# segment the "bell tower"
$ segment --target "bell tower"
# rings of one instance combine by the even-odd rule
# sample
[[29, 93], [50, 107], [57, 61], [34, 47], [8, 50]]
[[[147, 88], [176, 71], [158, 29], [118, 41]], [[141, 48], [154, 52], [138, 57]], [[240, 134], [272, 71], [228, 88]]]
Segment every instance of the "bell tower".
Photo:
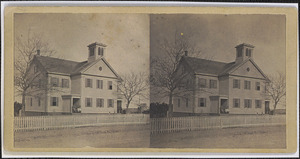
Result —
[[253, 58], [253, 52], [254, 46], [249, 44], [243, 43], [241, 44], [240, 44], [235, 47], [236, 49], [236, 58], [235, 62], [238, 63], [243, 61], [249, 58]]
[[96, 43], [93, 43], [89, 45], [88, 46], [88, 62], [92, 62], [99, 58], [104, 57], [105, 53], [105, 49], [106, 45], [102, 43], [94, 42]]

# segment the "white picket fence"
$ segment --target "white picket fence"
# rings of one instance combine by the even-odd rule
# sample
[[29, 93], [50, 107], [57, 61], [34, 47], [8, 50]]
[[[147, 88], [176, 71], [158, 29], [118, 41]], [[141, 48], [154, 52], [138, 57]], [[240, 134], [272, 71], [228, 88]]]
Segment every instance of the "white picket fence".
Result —
[[111, 125], [115, 125], [138, 124], [145, 124], [149, 123], [149, 115], [145, 114], [118, 114], [102, 115], [97, 114], [93, 115], [76, 115], [54, 116], [35, 116], [15, 117], [14, 120], [14, 131], [40, 130], [56, 129], [61, 128], [68, 128], [86, 126], [92, 126]]
[[188, 131], [205, 129], [220, 128], [232, 127], [255, 126], [279, 125], [286, 125], [286, 115], [243, 115], [245, 116], [237, 115], [233, 116], [199, 116], [183, 117], [161, 118], [151, 118], [150, 121], [151, 130], [151, 134], [163, 133], [181, 131], [186, 130]]

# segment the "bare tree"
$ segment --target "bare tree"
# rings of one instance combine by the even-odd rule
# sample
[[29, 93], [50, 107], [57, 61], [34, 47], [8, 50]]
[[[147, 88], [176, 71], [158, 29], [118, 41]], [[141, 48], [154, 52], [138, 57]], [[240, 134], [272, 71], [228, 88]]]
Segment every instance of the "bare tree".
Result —
[[132, 100], [138, 95], [142, 97], [147, 98], [147, 91], [149, 88], [149, 82], [148, 77], [145, 73], [139, 72], [141, 73], [137, 73], [131, 72], [131, 73], [123, 75], [119, 81], [118, 82], [118, 93], [120, 93], [126, 100], [126, 109], [128, 109]]
[[[30, 73], [30, 69], [32, 61], [37, 53], [39, 51], [41, 55], [48, 56], [52, 56], [55, 52], [54, 50], [50, 48], [49, 44], [47, 42], [43, 41], [41, 35], [36, 35], [38, 34], [31, 35], [30, 30], [28, 30], [28, 34], [26, 37], [22, 35], [16, 37], [15, 50], [14, 71], [15, 69], [14, 79], [14, 83], [16, 91], [16, 95], [21, 95], [22, 97], [22, 108], [24, 111], [25, 107], [25, 97], [33, 94], [33, 91], [37, 91], [37, 89], [29, 89], [38, 86], [38, 87], [42, 84], [38, 83], [37, 79], [41, 76], [41, 72], [33, 74]], [[47, 86], [43, 86], [45, 87], [39, 87], [42, 88], [47, 88]], [[46, 84], [46, 82], [42, 82], [45, 84]]]
[[267, 83], [266, 91], [268, 94], [272, 99], [274, 103], [273, 110], [274, 115], [275, 113], [275, 111], [278, 104], [283, 97], [285, 97], [286, 93], [286, 79], [285, 74], [281, 73], [282, 72], [277, 72], [277, 74], [271, 75], [269, 75], [269, 79], [270, 81], [271, 82]]
[[174, 41], [170, 41], [166, 40], [160, 45], [162, 53], [159, 58], [151, 58], [151, 75], [150, 79], [151, 85], [151, 94], [158, 94], [162, 97], [168, 97], [169, 101], [169, 113], [168, 111], [169, 116], [172, 116], [173, 104], [172, 102], [174, 95], [185, 94], [184, 91], [188, 92], [195, 88], [189, 87], [192, 83], [187, 84], [190, 85], [184, 89], [180, 91], [174, 91], [182, 85], [183, 79], [189, 75], [189, 72], [185, 71], [180, 72], [176, 70], [179, 68], [181, 58], [188, 52], [189, 56], [200, 57], [202, 54], [196, 46], [191, 43], [188, 39], [183, 36], [183, 33], [178, 34], [176, 30], [175, 32]]

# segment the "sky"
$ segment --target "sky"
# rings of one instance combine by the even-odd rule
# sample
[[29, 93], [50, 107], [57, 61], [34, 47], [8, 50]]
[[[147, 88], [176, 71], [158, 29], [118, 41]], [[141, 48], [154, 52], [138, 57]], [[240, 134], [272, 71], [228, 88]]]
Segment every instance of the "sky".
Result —
[[235, 60], [236, 51], [235, 46], [242, 43], [247, 43], [255, 46], [253, 53], [253, 57], [256, 64], [262, 69], [265, 74], [272, 74], [277, 72], [277, 71], [285, 73], [285, 56], [286, 52], [285, 37], [285, 15], [228, 15], [182, 14], [155, 14], [150, 16], [150, 43], [151, 57], [160, 56], [162, 53], [160, 49], [161, 42], [165, 39], [169, 41], [174, 41], [175, 33], [176, 29], [178, 36], [184, 36], [206, 57], [212, 57], [214, 60], [224, 62], [231, 62]]
[[[88, 56], [88, 45], [95, 42], [107, 44], [105, 58], [119, 75], [131, 72], [144, 72], [149, 73], [149, 30], [149, 15], [143, 14], [65, 14], [49, 13], [45, 14], [41, 13], [35, 14], [15, 14], [14, 18], [15, 32], [15, 37], [27, 37], [29, 30], [31, 35], [35, 34], [42, 35], [44, 41], [48, 42], [50, 46], [56, 50], [55, 56], [61, 58], [69, 60], [81, 62], [87, 60]], [[146, 102], [138, 98], [133, 102]]]

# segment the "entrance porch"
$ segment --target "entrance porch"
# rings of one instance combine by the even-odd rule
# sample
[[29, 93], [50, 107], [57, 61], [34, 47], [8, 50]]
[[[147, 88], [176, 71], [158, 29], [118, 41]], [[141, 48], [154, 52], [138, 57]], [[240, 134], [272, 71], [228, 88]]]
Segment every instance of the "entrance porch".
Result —
[[75, 113], [81, 113], [81, 100], [80, 102], [81, 98], [80, 95], [76, 95], [72, 94], [74, 95], [64, 95], [62, 96], [63, 100], [63, 105], [64, 109], [68, 110], [68, 112], [72, 114]]

